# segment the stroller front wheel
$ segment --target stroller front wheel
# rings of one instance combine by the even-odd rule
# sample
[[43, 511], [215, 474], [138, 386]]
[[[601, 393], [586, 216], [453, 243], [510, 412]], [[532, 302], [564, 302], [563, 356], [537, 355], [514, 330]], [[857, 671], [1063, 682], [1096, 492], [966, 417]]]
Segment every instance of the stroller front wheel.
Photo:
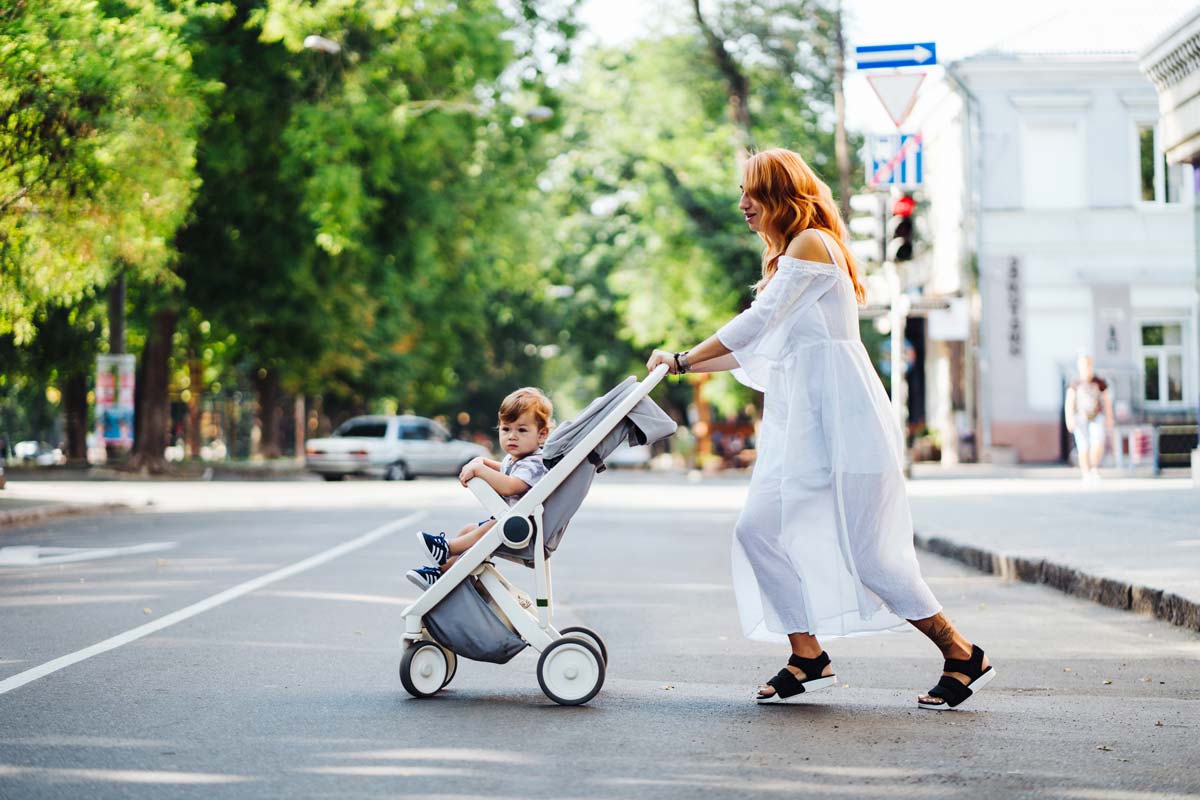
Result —
[[599, 691], [603, 684], [605, 675], [605, 664], [598, 650], [590, 643], [580, 638], [564, 637], [553, 641], [540, 656], [537, 669], [538, 682], [543, 691], [551, 700], [562, 705], [581, 705], [592, 699]]
[[434, 642], [427, 640], [421, 640], [414, 643], [405, 650], [400, 663], [399, 672], [403, 686], [412, 696], [420, 698], [429, 697], [437, 693], [453, 676], [449, 660], [442, 648]]

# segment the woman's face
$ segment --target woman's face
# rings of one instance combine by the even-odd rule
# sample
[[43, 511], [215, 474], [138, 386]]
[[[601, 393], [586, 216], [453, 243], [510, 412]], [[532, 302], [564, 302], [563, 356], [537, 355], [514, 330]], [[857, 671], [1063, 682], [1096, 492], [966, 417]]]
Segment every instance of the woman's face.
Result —
[[750, 197], [742, 187], [741, 197], [738, 206], [743, 213], [750, 230], [756, 233], [760, 231], [760, 221], [762, 209], [762, 205]]

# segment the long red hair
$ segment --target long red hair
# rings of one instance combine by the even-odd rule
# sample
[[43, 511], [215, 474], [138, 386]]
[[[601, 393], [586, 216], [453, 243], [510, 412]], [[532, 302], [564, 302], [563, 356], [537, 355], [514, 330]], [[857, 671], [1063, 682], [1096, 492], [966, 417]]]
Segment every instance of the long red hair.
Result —
[[846, 243], [846, 228], [828, 185], [820, 179], [798, 153], [784, 149], [771, 149], [754, 154], [747, 162], [744, 169], [743, 189], [748, 196], [762, 206], [759, 236], [766, 242], [762, 262], [762, 277], [754, 289], [759, 292], [775, 274], [779, 257], [784, 254], [789, 243], [802, 231], [812, 228], [831, 234], [842, 252], [859, 304], [865, 300], [865, 288], [860, 281], [858, 267]]

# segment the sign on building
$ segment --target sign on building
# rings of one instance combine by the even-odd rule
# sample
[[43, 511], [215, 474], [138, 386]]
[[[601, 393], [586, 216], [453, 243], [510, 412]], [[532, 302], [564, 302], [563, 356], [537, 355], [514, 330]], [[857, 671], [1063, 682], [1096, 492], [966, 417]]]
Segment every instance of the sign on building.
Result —
[[921, 135], [913, 133], [873, 134], [866, 139], [867, 152], [863, 160], [866, 168], [866, 183], [873, 188], [882, 188], [893, 186], [900, 188], [917, 188], [923, 183], [923, 156]]

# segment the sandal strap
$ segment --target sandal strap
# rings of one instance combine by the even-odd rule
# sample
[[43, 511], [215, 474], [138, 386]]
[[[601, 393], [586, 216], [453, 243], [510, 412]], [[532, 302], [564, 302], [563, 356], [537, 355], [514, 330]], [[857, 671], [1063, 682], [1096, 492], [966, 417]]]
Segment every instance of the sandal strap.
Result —
[[972, 690], [951, 676], [942, 676], [937, 685], [928, 692], [929, 696], [941, 698], [950, 707], [955, 707], [964, 701], [972, 695]]
[[967, 675], [972, 681], [983, 674], [982, 664], [984, 655], [984, 651], [974, 644], [971, 655], [967, 660], [957, 659], [945, 659], [943, 672], [954, 672]]
[[800, 669], [805, 675], [807, 679], [821, 677], [821, 672], [831, 663], [830, 658], [826, 652], [822, 651], [817, 657], [811, 658], [805, 658], [797, 656], [793, 654], [788, 658], [788, 665]]
[[776, 694], [781, 698], [787, 698], [804, 692], [805, 688], [803, 684], [793, 673], [786, 669], [782, 669], [776, 676], [767, 681], [767, 684], [775, 689]]

